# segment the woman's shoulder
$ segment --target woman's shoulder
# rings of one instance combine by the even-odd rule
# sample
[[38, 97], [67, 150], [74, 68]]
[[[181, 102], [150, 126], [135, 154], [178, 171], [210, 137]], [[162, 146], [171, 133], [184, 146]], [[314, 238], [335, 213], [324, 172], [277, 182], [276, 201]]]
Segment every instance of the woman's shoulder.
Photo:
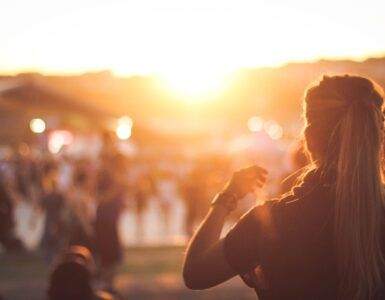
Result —
[[247, 214], [258, 216], [262, 214], [271, 213], [272, 213], [285, 207], [289, 204], [294, 203], [296, 199], [293, 194], [288, 193], [278, 198], [274, 198], [270, 200], [265, 201], [263, 204], [256, 205], [249, 210]]
[[278, 198], [275, 198], [267, 201], [261, 205], [257, 205], [251, 208], [242, 218], [247, 218], [251, 222], [258, 223], [259, 225], [264, 224], [270, 226], [278, 220], [280, 220], [279, 223], [287, 217], [292, 217], [295, 215], [301, 214], [306, 207], [304, 205], [303, 199], [299, 198], [293, 193], [287, 193]]
[[283, 207], [284, 203], [281, 199], [273, 199], [268, 201], [261, 205], [257, 205], [253, 207], [247, 212], [243, 215], [239, 221], [244, 224], [248, 224], [248, 228], [258, 228], [262, 223], [267, 224], [272, 222], [276, 217], [276, 216]]
[[290, 229], [296, 229], [310, 230], [318, 227], [323, 224], [330, 214], [332, 207], [332, 202], [329, 198], [317, 199], [299, 198], [292, 194], [280, 198], [271, 200], [262, 205], [253, 207], [248, 213], [248, 215], [243, 217], [248, 219], [247, 223], [252, 224], [248, 228], [255, 228], [264, 233], [262, 234], [269, 234], [272, 232], [285, 232]]

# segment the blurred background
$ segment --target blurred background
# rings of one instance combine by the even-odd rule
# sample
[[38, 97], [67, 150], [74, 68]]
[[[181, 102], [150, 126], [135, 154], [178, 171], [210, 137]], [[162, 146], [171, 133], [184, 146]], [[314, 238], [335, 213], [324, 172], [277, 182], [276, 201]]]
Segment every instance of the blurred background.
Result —
[[14, 0], [1, 2], [0, 13], [0, 181], [0, 294], [6, 299], [44, 299], [53, 262], [57, 254], [70, 244], [81, 244], [91, 249], [103, 280], [103, 254], [117, 253], [108, 261], [114, 270], [113, 289], [124, 299], [254, 299], [253, 291], [245, 287], [239, 279], [232, 280], [221, 287], [202, 292], [191, 292], [182, 286], [181, 266], [185, 244], [207, 211], [210, 201], [237, 169], [256, 163], [268, 169], [269, 179], [265, 189], [244, 199], [226, 226], [226, 230], [252, 206], [278, 196], [290, 189], [282, 180], [307, 163], [301, 150], [302, 98], [305, 88], [323, 75], [351, 73], [369, 77], [385, 87], [385, 34], [384, 4], [380, 1], [228, 1], [162, 1]]

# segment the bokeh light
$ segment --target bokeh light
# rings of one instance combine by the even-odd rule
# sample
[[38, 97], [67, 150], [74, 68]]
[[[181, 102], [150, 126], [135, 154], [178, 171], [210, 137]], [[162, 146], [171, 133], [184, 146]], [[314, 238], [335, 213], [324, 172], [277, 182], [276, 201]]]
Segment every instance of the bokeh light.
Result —
[[117, 123], [116, 132], [117, 137], [121, 140], [126, 140], [130, 138], [132, 133], [132, 130], [133, 122], [131, 118], [127, 116], [125, 116], [120, 118], [119, 118]]
[[270, 137], [271, 139], [276, 140], [281, 139], [283, 135], [283, 128], [277, 122], [273, 121], [269, 121], [264, 124], [264, 128], [266, 132]]
[[46, 124], [44, 120], [40, 118], [35, 118], [30, 121], [29, 125], [32, 132], [37, 134], [42, 133], [46, 130]]
[[258, 132], [262, 130], [263, 129], [263, 125], [264, 121], [262, 118], [255, 116], [254, 116], [250, 118], [249, 119], [247, 123], [248, 129], [252, 132]]
[[51, 132], [49, 136], [48, 143], [48, 149], [51, 153], [55, 154], [59, 153], [62, 148], [71, 144], [72, 143], [74, 138], [72, 133], [66, 130], [56, 130], [52, 132]]

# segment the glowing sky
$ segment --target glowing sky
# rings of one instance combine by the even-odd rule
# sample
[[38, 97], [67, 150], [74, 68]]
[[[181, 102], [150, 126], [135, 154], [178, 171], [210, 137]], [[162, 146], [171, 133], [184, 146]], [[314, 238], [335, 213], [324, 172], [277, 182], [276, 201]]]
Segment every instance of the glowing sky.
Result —
[[310, 60], [325, 57], [337, 58], [344, 57], [360, 59], [370, 55], [381, 55], [385, 53], [385, 2], [371, 0], [363, 1], [341, 0], [303, 1], [213, 0], [145, 0], [129, 1], [107, 0], [102, 1], [76, 0], [57, 1], [49, 0], [0, 0], [0, 69], [2, 73], [34, 70], [49, 73], [74, 73], [92, 70], [109, 69], [120, 75], [159, 73], [174, 77], [184, 73], [207, 75], [211, 73], [223, 73], [242, 67], [266, 66], [281, 64], [291, 60]]

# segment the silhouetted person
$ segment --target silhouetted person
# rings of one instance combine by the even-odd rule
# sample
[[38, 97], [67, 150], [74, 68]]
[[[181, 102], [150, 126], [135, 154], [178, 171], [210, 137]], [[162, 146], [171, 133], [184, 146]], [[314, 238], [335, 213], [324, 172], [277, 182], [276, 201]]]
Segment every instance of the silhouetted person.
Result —
[[91, 250], [94, 249], [94, 241], [93, 243], [94, 235], [94, 216], [92, 204], [93, 199], [91, 193], [89, 179], [86, 174], [85, 170], [79, 169], [74, 174], [72, 191], [69, 195], [68, 199], [70, 211], [69, 228], [69, 245], [81, 245], [86, 247]]
[[14, 207], [14, 200], [8, 186], [7, 181], [4, 175], [0, 173], [0, 242], [1, 244], [7, 252], [14, 252], [23, 251], [25, 248], [20, 239], [16, 237], [15, 230]]
[[241, 276], [249, 286], [255, 288], [260, 299], [316, 299], [321, 300], [334, 299], [379, 300], [385, 298], [384, 184], [383, 152], [384, 138], [383, 92], [376, 84], [366, 78], [346, 75], [346, 76], [325, 77], [306, 92], [305, 109], [306, 124], [304, 135], [312, 166], [303, 177], [302, 182], [289, 193], [281, 198], [252, 208], [222, 240], [220, 234], [227, 217], [244, 195], [262, 186], [266, 180], [266, 170], [256, 166], [236, 172], [227, 186], [213, 201], [211, 209], [188, 247], [183, 273], [186, 285], [193, 289], [205, 289], [219, 284], [237, 275]]
[[163, 228], [163, 233], [166, 238], [169, 237], [171, 225], [171, 214], [173, 206], [173, 201], [175, 201], [176, 195], [176, 186], [175, 179], [169, 170], [161, 170], [160, 171], [156, 180], [155, 189], [156, 187], [156, 194], [159, 204], [160, 211]]
[[136, 218], [136, 226], [137, 230], [136, 235], [138, 241], [142, 240], [144, 233], [144, 214], [148, 206], [149, 199], [153, 191], [152, 185], [150, 177], [147, 173], [144, 173], [139, 175], [133, 187], [133, 191], [134, 211]]
[[58, 187], [57, 176], [57, 172], [56, 167], [47, 171], [43, 179], [43, 195], [41, 201], [41, 206], [45, 213], [45, 220], [42, 239], [41, 240], [41, 246], [46, 260], [50, 263], [55, 255], [65, 248], [68, 242], [68, 210], [65, 197]]
[[95, 274], [95, 267], [91, 253], [85, 247], [77, 246], [73, 246], [67, 251], [58, 257], [57, 261], [55, 263], [49, 279], [48, 296], [48, 300], [114, 300], [115, 298], [109, 293], [101, 291], [95, 291], [92, 286], [92, 281]]
[[120, 217], [126, 205], [125, 201], [127, 191], [126, 182], [124, 175], [124, 158], [120, 156], [116, 156], [110, 160], [104, 161], [98, 177], [98, 187], [97, 191], [98, 203], [96, 214], [95, 228], [96, 246], [99, 258], [100, 270], [99, 274], [102, 282], [108, 290], [114, 290], [114, 278], [116, 273], [116, 269], [123, 257], [123, 250], [119, 234], [118, 227]]

